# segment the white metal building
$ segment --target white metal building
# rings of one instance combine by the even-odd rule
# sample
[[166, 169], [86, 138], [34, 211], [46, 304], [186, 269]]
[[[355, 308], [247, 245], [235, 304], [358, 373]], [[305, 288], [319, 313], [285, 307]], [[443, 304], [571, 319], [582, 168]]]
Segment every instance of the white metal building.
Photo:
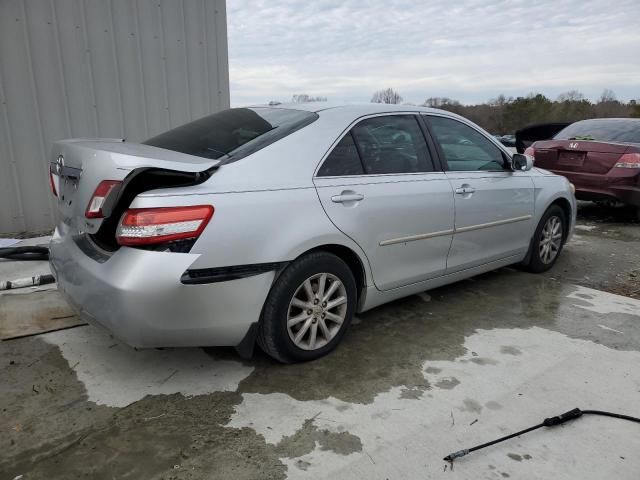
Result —
[[123, 137], [133, 141], [140, 141], [170, 128], [229, 106], [229, 89], [225, 0], [0, 0], [0, 234], [46, 231], [54, 225], [54, 206], [48, 183], [48, 166], [51, 143], [57, 139], [75, 137]]

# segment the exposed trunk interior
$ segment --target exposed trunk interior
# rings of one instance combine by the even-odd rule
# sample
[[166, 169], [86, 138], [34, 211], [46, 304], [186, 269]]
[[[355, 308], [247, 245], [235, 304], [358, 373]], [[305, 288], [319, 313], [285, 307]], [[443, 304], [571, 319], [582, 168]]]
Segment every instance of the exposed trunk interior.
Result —
[[[202, 172], [184, 172], [154, 168], [144, 168], [136, 169], [126, 177], [110, 210], [108, 215], [102, 223], [98, 231], [91, 236], [92, 240], [102, 248], [109, 251], [116, 251], [119, 247], [116, 238], [116, 231], [120, 219], [136, 196], [146, 191], [162, 188], [172, 188], [196, 185], [205, 182], [217, 167], [213, 167]], [[174, 251], [184, 250], [188, 245], [177, 244]]]

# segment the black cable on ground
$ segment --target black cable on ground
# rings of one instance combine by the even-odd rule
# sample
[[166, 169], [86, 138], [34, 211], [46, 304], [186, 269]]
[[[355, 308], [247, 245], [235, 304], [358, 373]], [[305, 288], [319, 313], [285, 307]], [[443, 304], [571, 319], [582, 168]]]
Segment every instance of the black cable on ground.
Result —
[[[25, 246], [4, 248], [0, 248], [0, 259], [31, 261], [45, 261], [49, 259], [49, 249], [45, 246], [40, 245], [36, 246]], [[55, 278], [50, 274], [45, 274], [8, 281], [4, 281], [0, 280], [0, 290], [7, 290], [55, 283]]]
[[554, 417], [546, 418], [543, 422], [539, 424], [509, 435], [500, 438], [471, 448], [458, 451], [450, 454], [443, 458], [445, 461], [452, 462], [456, 459], [467, 455], [473, 452], [496, 444], [543, 427], [552, 427], [578, 418], [585, 414], [599, 415], [611, 417], [630, 421], [640, 423], [640, 418], [609, 412], [597, 410], [581, 410], [575, 407], [575, 409]]
[[640, 418], [638, 418], [626, 415], [609, 412], [596, 410], [583, 410], [581, 414], [589, 414], [605, 416], [626, 420], [638, 423], [640, 423]]
[[0, 258], [3, 258], [13, 260], [48, 260], [49, 256], [49, 249], [45, 246], [22, 246], [18, 247], [0, 248]]

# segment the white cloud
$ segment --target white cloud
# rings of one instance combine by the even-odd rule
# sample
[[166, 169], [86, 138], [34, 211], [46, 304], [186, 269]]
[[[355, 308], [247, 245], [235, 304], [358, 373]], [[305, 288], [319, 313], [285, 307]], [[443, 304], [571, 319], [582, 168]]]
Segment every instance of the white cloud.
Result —
[[420, 102], [430, 96], [450, 96], [465, 102], [483, 101], [500, 93], [519, 96], [537, 90], [551, 96], [576, 87], [595, 99], [604, 88], [613, 88], [621, 99], [639, 97], [640, 57], [640, 31], [637, 27], [640, 5], [636, 0], [620, 0], [614, 3], [599, 0], [562, 1], [541, 0], [534, 3], [524, 0], [487, 2], [467, 0], [456, 3], [443, 0], [420, 2], [401, 0], [340, 1], [322, 0], [307, 2], [288, 0], [229, 0], [228, 17], [231, 93], [234, 105], [268, 101], [272, 99], [287, 100], [296, 92], [327, 96], [332, 100], [368, 101], [374, 90], [392, 86], [409, 101]]

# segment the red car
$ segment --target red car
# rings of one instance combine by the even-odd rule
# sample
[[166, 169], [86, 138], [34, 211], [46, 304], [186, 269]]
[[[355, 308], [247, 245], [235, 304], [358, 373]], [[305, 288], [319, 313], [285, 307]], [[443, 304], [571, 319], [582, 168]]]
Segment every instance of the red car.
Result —
[[607, 119], [591, 119], [576, 122], [567, 126], [554, 135], [551, 140], [537, 141], [526, 148], [525, 153], [534, 157], [536, 166], [566, 177], [575, 185], [577, 199], [608, 203], [612, 201], [634, 206], [640, 220], [640, 119], [630, 118], [609, 118]]

